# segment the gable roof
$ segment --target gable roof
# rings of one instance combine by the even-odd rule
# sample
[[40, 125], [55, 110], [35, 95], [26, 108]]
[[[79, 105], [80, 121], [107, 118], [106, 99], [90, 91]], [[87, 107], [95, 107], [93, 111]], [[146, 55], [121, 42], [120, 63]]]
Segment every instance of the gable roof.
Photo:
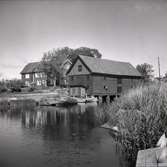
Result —
[[67, 63], [69, 63], [71, 66], [72, 62], [70, 61], [71, 60], [67, 58], [65, 61], [63, 61], [62, 65], [61, 63], [61, 68]]
[[80, 55], [76, 60], [71, 67], [67, 72], [67, 74], [69, 73], [75, 64], [78, 59], [82, 60], [81, 61], [91, 73], [103, 74], [108, 75], [115, 75], [128, 76], [141, 77], [141, 75], [130, 63], [126, 62], [122, 62], [110, 60], [104, 59], [96, 58], [85, 56]]
[[21, 74], [24, 74], [38, 72], [43, 72], [43, 66], [41, 62], [31, 62], [33, 63], [28, 63], [23, 69], [21, 72]]

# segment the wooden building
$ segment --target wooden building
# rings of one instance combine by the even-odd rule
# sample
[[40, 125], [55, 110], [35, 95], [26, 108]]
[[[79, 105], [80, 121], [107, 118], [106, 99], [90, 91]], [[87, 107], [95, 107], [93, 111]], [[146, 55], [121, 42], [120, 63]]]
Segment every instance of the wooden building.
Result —
[[21, 76], [23, 83], [24, 81], [25, 86], [32, 86], [45, 87], [47, 86], [47, 77], [43, 70], [42, 64], [39, 62], [32, 62], [34, 63], [29, 63], [25, 66], [21, 72]]
[[121, 62], [90, 57], [84, 56], [78, 56], [78, 57], [71, 66], [67, 72], [67, 74], [69, 77], [69, 86], [73, 87], [77, 86], [76, 87], [80, 86], [85, 87], [87, 95], [100, 96], [110, 96], [110, 99], [111, 98], [118, 95], [118, 96], [123, 92], [140, 84], [142, 80], [141, 74], [129, 63], [125, 62]]
[[66, 59], [65, 62], [64, 60], [60, 67], [61, 72], [60, 85], [63, 86], [67, 86], [69, 81], [68, 80], [68, 76], [66, 74], [72, 64], [71, 60], [70, 59]]
[[[63, 61], [59, 69], [60, 76], [55, 79], [56, 80], [50, 79], [48, 78], [46, 73], [44, 71], [43, 64], [41, 62], [37, 62], [29, 63], [25, 66], [21, 72], [21, 76], [23, 83], [24, 81], [25, 86], [30, 86], [35, 85], [33, 86], [41, 87], [54, 86], [56, 83], [56, 86], [67, 86], [68, 84], [68, 79], [66, 75], [67, 70], [69, 69], [72, 63], [71, 62], [69, 59], [65, 59], [67, 60]], [[56, 67], [56, 62], [55, 65]]]

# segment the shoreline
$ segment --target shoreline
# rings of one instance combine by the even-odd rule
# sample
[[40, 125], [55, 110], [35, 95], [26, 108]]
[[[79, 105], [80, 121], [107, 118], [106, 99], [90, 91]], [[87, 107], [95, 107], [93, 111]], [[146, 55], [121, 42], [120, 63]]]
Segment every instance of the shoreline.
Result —
[[[46, 97], [50, 98], [48, 97], [56, 97], [61, 96], [59, 93], [55, 92], [40, 93], [34, 92], [34, 93], [30, 92], [32, 93], [12, 93], [4, 94], [0, 94], [0, 101], [4, 101], [5, 100], [9, 101], [14, 100], [24, 100], [31, 99], [37, 101], [38, 101], [42, 98]], [[61, 95], [64, 96], [66, 95]]]

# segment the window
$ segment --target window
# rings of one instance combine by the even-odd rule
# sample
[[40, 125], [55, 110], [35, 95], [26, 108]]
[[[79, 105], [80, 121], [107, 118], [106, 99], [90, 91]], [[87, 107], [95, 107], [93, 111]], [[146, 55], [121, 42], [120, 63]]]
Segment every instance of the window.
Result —
[[72, 77], [71, 75], [71, 81], [75, 80], [74, 79], [73, 75]]
[[42, 80], [42, 85], [46, 86], [46, 81], [44, 80]]
[[35, 77], [37, 78], [41, 78], [44, 77], [44, 73], [35, 73]]
[[87, 75], [87, 80], [89, 80], [89, 75]]
[[41, 81], [39, 80], [37, 80], [37, 85], [40, 86], [41, 85]]
[[122, 93], [122, 88], [123, 87], [119, 86], [117, 88], [117, 93], [120, 94]]
[[35, 77], [38, 78], [38, 73], [35, 73]]
[[104, 89], [107, 90], [108, 90], [108, 88], [105, 84], [104, 86]]
[[82, 70], [82, 65], [78, 65], [78, 71], [81, 72]]
[[28, 79], [30, 78], [30, 74], [25, 74], [25, 78]]
[[122, 79], [120, 78], [117, 79], [117, 84], [122, 84]]

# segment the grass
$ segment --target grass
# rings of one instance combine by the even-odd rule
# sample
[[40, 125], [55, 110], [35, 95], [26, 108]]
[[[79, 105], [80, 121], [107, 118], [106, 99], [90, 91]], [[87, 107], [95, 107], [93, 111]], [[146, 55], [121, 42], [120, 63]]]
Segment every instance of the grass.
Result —
[[155, 147], [157, 142], [160, 137], [167, 129], [167, 85], [163, 84], [153, 84], [146, 86], [139, 87], [135, 89], [130, 90], [130, 91], [114, 101], [109, 108], [110, 118], [108, 124], [113, 126], [117, 125], [120, 130], [120, 134], [119, 141], [122, 146], [123, 150], [126, 152], [127, 158], [134, 162], [136, 161], [137, 154], [138, 150]]

